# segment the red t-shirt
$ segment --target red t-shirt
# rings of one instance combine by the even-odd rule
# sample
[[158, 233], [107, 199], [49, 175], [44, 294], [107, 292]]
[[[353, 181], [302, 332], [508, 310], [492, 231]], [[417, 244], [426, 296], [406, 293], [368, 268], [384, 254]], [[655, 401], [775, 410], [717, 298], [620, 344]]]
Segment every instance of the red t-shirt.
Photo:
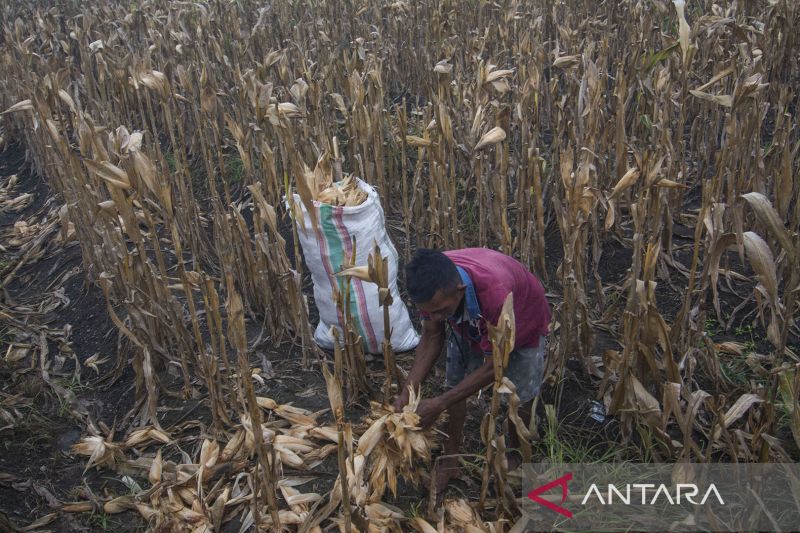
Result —
[[[517, 260], [499, 252], [484, 248], [468, 248], [443, 252], [460, 268], [461, 279], [467, 286], [465, 306], [469, 320], [456, 321], [454, 317], [448, 320], [458, 335], [464, 333], [464, 338], [469, 340], [473, 350], [491, 353], [492, 349], [486, 326], [487, 321], [493, 325], [497, 324], [506, 297], [511, 291], [513, 294], [516, 335], [515, 348], [532, 347], [538, 346], [540, 337], [547, 334], [551, 315], [541, 282]], [[424, 313], [420, 313], [423, 319], [430, 318]]]

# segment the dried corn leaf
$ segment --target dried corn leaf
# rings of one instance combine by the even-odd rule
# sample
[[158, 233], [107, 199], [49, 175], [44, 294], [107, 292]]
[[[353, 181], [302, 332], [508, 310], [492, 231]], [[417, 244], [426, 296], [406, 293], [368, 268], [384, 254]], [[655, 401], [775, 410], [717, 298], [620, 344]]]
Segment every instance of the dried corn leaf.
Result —
[[718, 104], [728, 108], [732, 107], [733, 103], [733, 97], [730, 95], [715, 95], [707, 93], [702, 91], [696, 90], [690, 90], [690, 93], [697, 98], [705, 101]]
[[96, 161], [87, 159], [84, 162], [96, 175], [112, 186], [122, 189], [128, 189], [131, 187], [130, 180], [127, 173], [120, 168], [107, 161], [98, 162]]
[[778, 290], [777, 271], [772, 252], [768, 245], [758, 234], [748, 231], [743, 234], [744, 245], [747, 257], [757, 276], [766, 289], [773, 309], [776, 308], [778, 300]]
[[[755, 394], [747, 393], [740, 396], [734, 404], [728, 410], [724, 415], [722, 419], [722, 426], [727, 429], [735, 422], [739, 419], [754, 405], [763, 401], [761, 397]], [[721, 434], [722, 428], [717, 426], [714, 431], [712, 436], [712, 440], [717, 440]]]
[[796, 258], [797, 254], [794, 245], [782, 219], [770, 202], [763, 194], [756, 192], [753, 192], [742, 195], [742, 196], [752, 208], [761, 223], [767, 226], [781, 245], [783, 249], [789, 253], [790, 258]]
[[52, 513], [45, 515], [26, 526], [21, 529], [23, 531], [31, 531], [39, 529], [53, 522], [58, 517], [58, 513]]
[[689, 43], [690, 33], [690, 28], [685, 16], [685, 0], [672, 0], [678, 17], [679, 27], [678, 29], [679, 41], [683, 55], [684, 66], [686, 63], [689, 51], [690, 41]]
[[19, 102], [13, 105], [1, 113], [0, 115], [2, 115], [19, 111], [24, 111], [33, 110], [33, 106], [30, 99], [26, 99]]

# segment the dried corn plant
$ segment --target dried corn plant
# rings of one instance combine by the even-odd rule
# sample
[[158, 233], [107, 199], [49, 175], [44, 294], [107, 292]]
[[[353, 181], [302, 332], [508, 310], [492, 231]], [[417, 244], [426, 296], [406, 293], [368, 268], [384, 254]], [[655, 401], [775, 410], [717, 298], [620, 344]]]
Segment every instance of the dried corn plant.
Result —
[[[497, 511], [499, 516], [507, 515], [516, 510], [515, 498], [507, 485], [507, 471], [505, 435], [497, 433], [496, 428], [499, 412], [505, 370], [508, 365], [509, 355], [514, 350], [516, 330], [513, 301], [513, 294], [509, 293], [505, 300], [496, 326], [489, 326], [489, 333], [492, 344], [492, 358], [494, 373], [494, 380], [491, 404], [481, 423], [481, 438], [486, 447], [485, 460], [481, 485], [479, 504], [480, 508], [484, 507], [490, 483], [490, 478], [494, 476], [494, 482], [498, 498]], [[517, 422], [519, 422], [518, 414], [514, 413]]]
[[378, 287], [378, 302], [383, 310], [383, 335], [382, 349], [384, 360], [384, 366], [386, 375], [383, 386], [383, 400], [385, 404], [389, 404], [393, 394], [393, 385], [396, 381], [398, 373], [395, 360], [395, 356], [391, 342], [392, 333], [390, 317], [390, 307], [393, 302], [389, 281], [389, 273], [388, 258], [381, 255], [381, 249], [376, 242], [372, 252], [368, 257], [368, 266], [352, 266], [338, 273], [337, 276], [356, 277], [364, 281], [375, 283]]
[[338, 459], [339, 475], [333, 488], [328, 497], [328, 503], [307, 519], [301, 531], [316, 526], [330, 517], [340, 508], [341, 514], [331, 519], [343, 531], [349, 531], [353, 528], [360, 531], [403, 531], [399, 524], [405, 517], [404, 513], [383, 501], [387, 487], [396, 498], [399, 476], [416, 487], [421, 480], [421, 464], [429, 464], [435, 441], [432, 429], [423, 430], [419, 425], [419, 417], [415, 412], [420, 399], [417, 393], [411, 388], [409, 402], [401, 412], [395, 412], [392, 407], [373, 402], [371, 413], [364, 419], [363, 430], [354, 447], [352, 426], [345, 421], [345, 411], [341, 380], [325, 366], [323, 366], [330, 404], [337, 422], [338, 438]]
[[349, 404], [355, 403], [372, 395], [372, 388], [368, 379], [366, 361], [361, 335], [358, 333], [359, 329], [352, 312], [353, 300], [350, 295], [354, 288], [351, 278], [360, 276], [364, 273], [352, 266], [357, 252], [357, 243], [354, 237], [351, 244], [352, 254], [348, 262], [351, 266], [339, 272], [339, 287], [334, 289], [333, 299], [338, 311], [342, 328], [341, 333], [336, 326], [331, 326], [331, 335], [334, 341], [334, 364], [336, 375], [345, 386], [347, 393], [347, 399]]

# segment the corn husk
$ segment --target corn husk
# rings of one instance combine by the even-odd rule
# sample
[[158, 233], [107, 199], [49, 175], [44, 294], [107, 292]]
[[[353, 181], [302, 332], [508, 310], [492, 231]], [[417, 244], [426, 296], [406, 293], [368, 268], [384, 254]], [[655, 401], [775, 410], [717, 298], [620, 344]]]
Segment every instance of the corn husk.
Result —
[[171, 442], [170, 436], [165, 432], [152, 427], [146, 427], [133, 431], [125, 442], [125, 446], [129, 448], [137, 446], [146, 443], [159, 442], [163, 444], [167, 444]]
[[468, 504], [466, 500], [461, 499], [455, 500], [448, 500], [444, 502], [443, 506], [446, 512], [446, 517], [448, 525], [447, 531], [483, 532], [487, 532], [491, 530], [489, 526], [482, 521], [475, 509]]
[[85, 471], [93, 466], [102, 467], [111, 467], [125, 458], [122, 453], [120, 444], [112, 442], [99, 436], [89, 436], [82, 439], [72, 447], [72, 451], [77, 454], [90, 456], [85, 468]]
[[433, 429], [420, 429], [419, 424], [420, 419], [416, 412], [421, 397], [411, 389], [408, 403], [401, 412], [395, 412], [391, 406], [372, 403], [372, 413], [366, 419], [369, 424], [358, 442], [358, 453], [369, 459], [369, 485], [372, 490], [370, 497], [371, 501], [379, 501], [383, 496], [387, 487], [396, 497], [398, 475], [416, 487], [421, 480], [422, 466], [430, 464], [433, 449], [435, 445]]
[[316, 424], [317, 415], [307, 410], [293, 406], [289, 404], [283, 405], [279, 404], [272, 399], [263, 397], [256, 397], [259, 407], [272, 411], [278, 416], [287, 420], [293, 424], [297, 424], [311, 426]]

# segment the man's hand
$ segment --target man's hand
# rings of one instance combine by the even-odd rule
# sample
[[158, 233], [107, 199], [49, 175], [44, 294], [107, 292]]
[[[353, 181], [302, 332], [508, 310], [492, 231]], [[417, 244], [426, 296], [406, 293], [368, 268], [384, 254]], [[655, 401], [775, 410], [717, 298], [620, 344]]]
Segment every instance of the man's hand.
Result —
[[416, 350], [414, 361], [405, 383], [395, 401], [393, 406], [396, 412], [401, 410], [409, 402], [409, 386], [417, 389], [430, 372], [441, 353], [444, 345], [445, 331], [444, 322], [434, 322], [426, 319], [422, 324], [422, 336]]
[[407, 404], [409, 400], [409, 391], [408, 387], [403, 387], [401, 393], [397, 397], [393, 405], [395, 412], [400, 412]]
[[430, 427], [438, 418], [445, 409], [444, 403], [438, 398], [433, 398], [429, 399], [424, 399], [420, 401], [416, 412], [420, 418], [420, 427], [425, 428]]

